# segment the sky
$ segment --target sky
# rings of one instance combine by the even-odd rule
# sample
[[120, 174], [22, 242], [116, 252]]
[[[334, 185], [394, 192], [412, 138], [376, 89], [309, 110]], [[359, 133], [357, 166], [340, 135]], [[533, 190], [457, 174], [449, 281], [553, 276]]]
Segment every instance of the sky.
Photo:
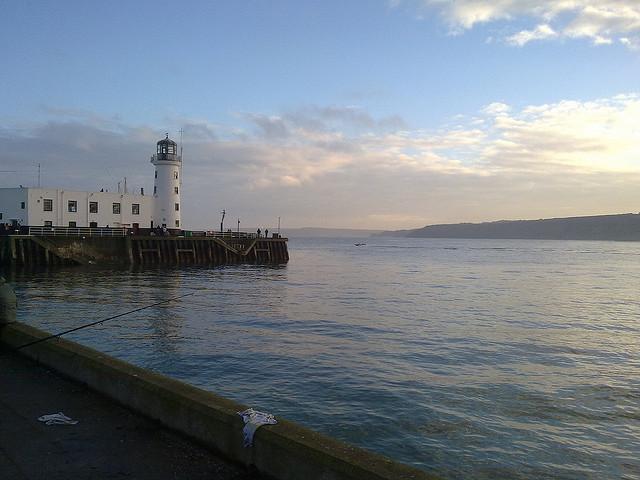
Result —
[[130, 188], [153, 187], [153, 167], [148, 161], [165, 132], [178, 141], [183, 129], [184, 164], [182, 198], [183, 225], [196, 229], [218, 225], [222, 208], [232, 223], [273, 228], [280, 216], [283, 227], [311, 227], [390, 229], [417, 228], [431, 224], [640, 212], [640, 0], [227, 0], [143, 1], [4, 0], [0, 44], [3, 66], [0, 76], [0, 187], [35, 186], [40, 163], [42, 186], [81, 190], [113, 189], [125, 177]]

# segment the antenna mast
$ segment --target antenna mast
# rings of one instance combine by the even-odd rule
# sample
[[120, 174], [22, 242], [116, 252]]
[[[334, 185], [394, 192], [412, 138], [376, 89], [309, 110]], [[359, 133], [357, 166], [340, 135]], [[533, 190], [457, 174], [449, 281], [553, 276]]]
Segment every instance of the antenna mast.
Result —
[[180, 187], [182, 187], [183, 169], [183, 135], [184, 131], [181, 127], [179, 131], [180, 135], [180, 181]]

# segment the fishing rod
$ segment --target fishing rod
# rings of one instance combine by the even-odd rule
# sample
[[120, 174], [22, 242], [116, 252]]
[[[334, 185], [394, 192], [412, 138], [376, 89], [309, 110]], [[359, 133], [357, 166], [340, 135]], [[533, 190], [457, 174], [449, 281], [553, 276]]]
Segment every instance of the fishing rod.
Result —
[[51, 339], [58, 338], [64, 335], [92, 326], [99, 324], [127, 315], [169, 302], [175, 300], [183, 298], [194, 294], [194, 292], [175, 297], [152, 304], [134, 309], [133, 310], [116, 315], [103, 319], [86, 324], [55, 334], [30, 342], [15, 348], [16, 351], [36, 344], [44, 342]]

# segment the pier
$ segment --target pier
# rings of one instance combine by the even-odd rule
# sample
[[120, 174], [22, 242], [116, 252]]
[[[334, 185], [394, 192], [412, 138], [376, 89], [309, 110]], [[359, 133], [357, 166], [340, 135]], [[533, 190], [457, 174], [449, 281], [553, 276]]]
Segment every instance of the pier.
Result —
[[279, 264], [289, 262], [287, 239], [275, 233], [269, 238], [252, 233], [241, 232], [183, 231], [178, 235], [159, 235], [152, 231], [137, 232], [124, 228], [23, 227], [17, 234], [0, 237], [0, 264], [25, 266], [40, 265], [47, 266], [66, 265], [120, 264], [151, 266], [156, 265], [215, 265], [245, 263]]

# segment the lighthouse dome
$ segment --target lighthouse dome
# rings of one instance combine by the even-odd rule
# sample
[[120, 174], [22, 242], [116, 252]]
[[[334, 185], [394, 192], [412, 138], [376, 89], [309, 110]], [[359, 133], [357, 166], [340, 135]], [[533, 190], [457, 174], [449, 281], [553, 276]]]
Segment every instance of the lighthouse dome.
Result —
[[166, 138], [161, 140], [157, 142], [157, 154], [162, 155], [177, 155], [177, 145], [174, 141], [169, 138], [167, 132]]
[[177, 144], [173, 140], [169, 139], [168, 134], [166, 134], [166, 138], [161, 140], [157, 142], [157, 145], [171, 145], [176, 146]]

